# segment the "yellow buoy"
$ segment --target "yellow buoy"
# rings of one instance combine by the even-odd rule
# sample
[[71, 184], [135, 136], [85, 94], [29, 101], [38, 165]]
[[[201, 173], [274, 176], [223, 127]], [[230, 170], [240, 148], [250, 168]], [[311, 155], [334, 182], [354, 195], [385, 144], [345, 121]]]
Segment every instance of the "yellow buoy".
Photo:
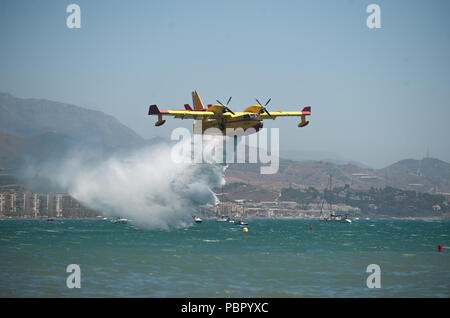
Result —
[[248, 232], [248, 228], [246, 227], [244, 227], [243, 230], [244, 233], [247, 233]]

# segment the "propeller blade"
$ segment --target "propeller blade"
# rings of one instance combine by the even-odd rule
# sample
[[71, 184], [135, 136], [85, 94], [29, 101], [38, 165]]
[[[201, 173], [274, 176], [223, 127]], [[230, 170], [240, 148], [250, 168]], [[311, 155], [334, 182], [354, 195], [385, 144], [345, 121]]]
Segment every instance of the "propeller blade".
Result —
[[227, 107], [226, 106], [226, 110], [227, 110], [234, 115], [236, 114], [232, 111], [232, 110]]
[[223, 103], [222, 103], [218, 100], [216, 100], [220, 105], [224, 107], [222, 113], [226, 113], [224, 112], [228, 111], [234, 115], [236, 114], [230, 109], [226, 106], [227, 105], [228, 105], [232, 97], [230, 97], [227, 103], [225, 106]]
[[272, 118], [271, 114], [270, 114], [266, 108], [267, 107], [263, 107], [264, 110], [269, 116], [270, 117]]
[[262, 106], [260, 113], [265, 112], [270, 116], [268, 117], [272, 117], [270, 113], [268, 111], [265, 106], [267, 106], [267, 105], [271, 100], [271, 98], [269, 98], [269, 100], [265, 103], [264, 107], [261, 102], [256, 98], [257, 103], [261, 106]]

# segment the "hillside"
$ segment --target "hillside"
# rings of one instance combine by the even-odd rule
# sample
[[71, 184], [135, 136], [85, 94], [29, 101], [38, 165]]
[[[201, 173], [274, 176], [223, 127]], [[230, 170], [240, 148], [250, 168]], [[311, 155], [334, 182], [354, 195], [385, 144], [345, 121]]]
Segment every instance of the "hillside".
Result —
[[41, 164], [57, 164], [60, 159], [67, 158], [71, 151], [78, 151], [87, 150], [97, 158], [106, 157], [113, 153], [128, 152], [131, 148], [152, 145], [163, 141], [159, 137], [148, 140], [144, 139], [110, 115], [76, 106], [40, 99], [27, 99], [17, 98], [9, 94], [0, 94], [0, 185], [6, 185], [17, 184], [28, 187], [46, 188], [48, 182], [33, 175], [27, 167], [35, 167], [40, 170]]
[[2, 132], [0, 132], [0, 167], [5, 168], [13, 168], [17, 166], [19, 162], [21, 162], [31, 145], [31, 141], [30, 139], [14, 135]]
[[389, 173], [402, 174], [400, 173], [406, 174], [421, 175], [430, 178], [450, 178], [450, 164], [435, 158], [423, 158], [422, 160], [408, 159], [402, 160], [380, 170], [385, 171]]
[[361, 215], [369, 215], [372, 217], [441, 217], [448, 218], [450, 215], [450, 210], [449, 201], [442, 195], [431, 194], [388, 187], [365, 190], [356, 190], [349, 187], [337, 187], [330, 191], [320, 192], [313, 188], [309, 188], [305, 190], [300, 189], [286, 188], [281, 191], [280, 201], [294, 201], [303, 205], [321, 202], [324, 198], [326, 201], [325, 210], [330, 208], [329, 204], [350, 206], [359, 209]]
[[[281, 159], [278, 173], [269, 175], [264, 175], [260, 174], [260, 166], [257, 164], [232, 164], [226, 171], [226, 175], [229, 180], [235, 182], [248, 182], [257, 184], [264, 187], [269, 186], [274, 186], [278, 188], [282, 188], [290, 185], [305, 186], [305, 187], [312, 186], [319, 188], [323, 188], [327, 186], [329, 175], [332, 174], [334, 186], [342, 186], [348, 184], [355, 188], [364, 188], [383, 184], [384, 180], [376, 175], [376, 171], [369, 169], [365, 169], [352, 164], [346, 164], [342, 165], [321, 161], [296, 161]], [[361, 176], [371, 176], [374, 178], [361, 178]]]
[[257, 202], [266, 201], [273, 201], [277, 199], [279, 195], [279, 192], [275, 190], [269, 190], [265, 188], [256, 185], [236, 182], [231, 183], [227, 183], [223, 188], [224, 189], [218, 188], [212, 190], [218, 195], [220, 201], [223, 193], [223, 201], [248, 200]]
[[26, 99], [18, 98], [6, 93], [0, 93], [0, 132], [8, 133], [16, 136], [27, 137], [42, 135], [50, 132], [55, 134], [68, 136], [76, 142], [82, 142], [85, 144], [100, 145], [108, 147], [117, 147], [127, 145], [136, 145], [143, 142], [143, 138], [111, 116], [101, 112], [90, 110], [82, 107], [41, 99]]
[[269, 190], [278, 190], [289, 186], [306, 187], [310, 186], [320, 189], [326, 188], [330, 173], [333, 187], [341, 187], [347, 184], [354, 189], [369, 189], [373, 187], [379, 188], [386, 186], [390, 186], [402, 189], [434, 193], [439, 192], [450, 193], [450, 164], [437, 159], [427, 158], [421, 160], [415, 160], [409, 159], [400, 161], [388, 167], [377, 170], [364, 168], [351, 164], [338, 164], [322, 161], [296, 161], [281, 159], [278, 173], [270, 175], [260, 175], [260, 164], [231, 164], [226, 171], [227, 182], [250, 183]]

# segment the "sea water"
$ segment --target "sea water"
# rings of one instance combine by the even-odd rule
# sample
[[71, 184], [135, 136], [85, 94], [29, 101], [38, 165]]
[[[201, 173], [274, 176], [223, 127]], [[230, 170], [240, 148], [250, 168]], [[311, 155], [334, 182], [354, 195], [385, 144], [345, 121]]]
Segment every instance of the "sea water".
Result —
[[[0, 220], [0, 297], [450, 297], [450, 221], [356, 220], [352, 224], [311, 220], [249, 220], [248, 233], [243, 233], [243, 227], [224, 222], [207, 220], [183, 229], [161, 230], [148, 230], [135, 227], [131, 224], [114, 224], [109, 221], [93, 220]], [[80, 268], [80, 288], [68, 288], [66, 282], [69, 275], [66, 271], [68, 264], [77, 264]], [[366, 281], [372, 272], [365, 272], [371, 263], [380, 266], [380, 288], [368, 288]], [[438, 245], [443, 245], [443, 252], [438, 252]]]

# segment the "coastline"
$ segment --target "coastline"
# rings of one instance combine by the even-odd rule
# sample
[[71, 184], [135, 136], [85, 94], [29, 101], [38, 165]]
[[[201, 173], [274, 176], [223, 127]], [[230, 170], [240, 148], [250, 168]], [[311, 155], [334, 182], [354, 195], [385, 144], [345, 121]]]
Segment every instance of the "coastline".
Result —
[[[439, 216], [429, 217], [425, 216], [421, 217], [403, 217], [375, 216], [360, 216], [358, 220], [352, 217], [352, 220], [357, 221], [389, 220], [404, 220], [415, 221], [413, 220], [422, 221], [441, 221], [450, 220], [450, 215], [443, 216]], [[52, 219], [52, 221], [67, 220], [92, 220], [105, 221], [101, 218], [97, 217], [43, 217], [38, 218], [28, 217], [5, 217], [0, 217], [0, 221], [5, 220], [23, 220], [21, 221], [33, 220], [50, 221], [47, 219]], [[243, 218], [246, 220], [320, 220], [320, 217], [287, 217], [281, 216], [279, 217], [253, 217]], [[216, 220], [215, 217], [201, 217], [205, 220]]]
[[[449, 216], [437, 217], [397, 217], [379, 216], [381, 217], [367, 216], [359, 217], [359, 220], [355, 221], [366, 221], [368, 217], [370, 221], [375, 220], [420, 220], [424, 221], [439, 220], [450, 220], [450, 214]], [[320, 217], [272, 217], [268, 218], [264, 217], [249, 217], [243, 219], [248, 220], [303, 220], [320, 220]], [[214, 220], [217, 218], [205, 217], [202, 219], [209, 220]], [[352, 220], [356, 220], [353, 217]]]
[[22, 221], [31, 220], [35, 220], [48, 221], [49, 218], [53, 219], [53, 221], [64, 220], [102, 220], [96, 217], [77, 217], [71, 218], [73, 217], [68, 218], [58, 217], [59, 218], [53, 217], [42, 217], [38, 218], [28, 217], [0, 217], [0, 220], [24, 220]]

